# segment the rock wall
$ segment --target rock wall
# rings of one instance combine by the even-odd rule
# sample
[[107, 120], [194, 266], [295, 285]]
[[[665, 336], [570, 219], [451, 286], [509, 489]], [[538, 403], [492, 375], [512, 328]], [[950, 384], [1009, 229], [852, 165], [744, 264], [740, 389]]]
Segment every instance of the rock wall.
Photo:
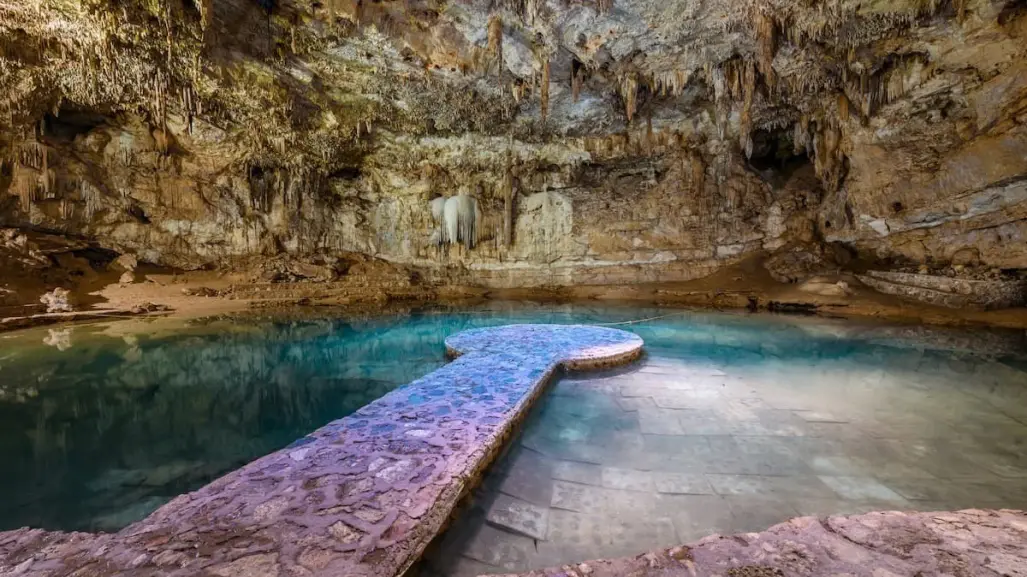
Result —
[[[508, 287], [683, 280], [703, 276], [749, 255], [836, 243], [869, 260], [940, 264], [956, 261], [1003, 269], [1027, 269], [1027, 10], [1022, 1], [961, 0], [949, 3], [902, 0], [866, 5], [848, 0], [713, 2], [631, 0], [591, 3], [408, 0], [404, 2], [297, 2], [125, 0], [116, 5], [70, 2], [0, 6], [0, 83], [11, 87], [0, 106], [0, 224], [81, 238], [150, 263], [183, 268], [234, 267], [255, 256], [312, 256], [354, 251], [420, 269], [425, 279]], [[455, 196], [470, 203], [462, 221], [471, 232], [449, 239], [445, 217], [432, 212]]]

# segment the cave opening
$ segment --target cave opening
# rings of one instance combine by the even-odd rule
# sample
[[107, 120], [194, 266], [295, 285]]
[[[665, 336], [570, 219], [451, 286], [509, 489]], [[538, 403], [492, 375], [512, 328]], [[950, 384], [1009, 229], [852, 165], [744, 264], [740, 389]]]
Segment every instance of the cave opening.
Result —
[[41, 125], [44, 138], [54, 141], [65, 142], [73, 142], [76, 137], [85, 135], [97, 128], [108, 124], [108, 116], [92, 111], [69, 108], [61, 108], [55, 113], [49, 112], [44, 115]]
[[751, 136], [753, 144], [752, 153], [748, 159], [748, 165], [766, 180], [775, 184], [781, 184], [788, 181], [795, 173], [805, 169], [812, 170], [812, 162], [804, 148], [796, 152], [792, 129], [789, 127], [775, 130], [755, 130]]

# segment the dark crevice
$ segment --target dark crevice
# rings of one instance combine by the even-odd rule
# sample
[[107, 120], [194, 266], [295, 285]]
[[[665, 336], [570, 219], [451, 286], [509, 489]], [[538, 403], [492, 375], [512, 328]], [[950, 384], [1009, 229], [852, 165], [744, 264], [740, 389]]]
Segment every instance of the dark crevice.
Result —
[[753, 148], [752, 153], [748, 159], [748, 166], [761, 175], [763, 179], [776, 186], [784, 185], [797, 171], [811, 166], [812, 162], [804, 150], [796, 153], [793, 146], [792, 130], [788, 128], [774, 131], [758, 130], [752, 133]]
[[84, 135], [101, 126], [107, 124], [108, 120], [106, 116], [92, 112], [72, 109], [60, 109], [57, 114], [49, 113], [45, 114], [42, 125], [44, 139], [52, 141], [69, 142], [73, 141], [77, 136]]

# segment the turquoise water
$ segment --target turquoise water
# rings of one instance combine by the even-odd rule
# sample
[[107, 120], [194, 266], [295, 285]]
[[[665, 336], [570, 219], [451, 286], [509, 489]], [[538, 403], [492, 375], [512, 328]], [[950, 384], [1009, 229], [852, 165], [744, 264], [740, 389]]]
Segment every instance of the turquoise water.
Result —
[[754, 369], [844, 361], [862, 367], [921, 366], [932, 370], [971, 371], [975, 385], [1004, 400], [1007, 416], [1027, 422], [1027, 367], [1023, 332], [925, 330], [806, 318], [732, 315], [633, 307], [500, 303], [463, 311], [423, 310], [365, 318], [246, 317], [180, 325], [95, 325], [41, 329], [0, 335], [0, 458], [5, 472], [0, 479], [0, 530], [26, 526], [71, 530], [117, 530], [143, 517], [175, 496], [194, 489], [329, 422], [444, 364], [444, 337], [464, 329], [516, 322], [609, 323], [641, 334], [652, 354]]

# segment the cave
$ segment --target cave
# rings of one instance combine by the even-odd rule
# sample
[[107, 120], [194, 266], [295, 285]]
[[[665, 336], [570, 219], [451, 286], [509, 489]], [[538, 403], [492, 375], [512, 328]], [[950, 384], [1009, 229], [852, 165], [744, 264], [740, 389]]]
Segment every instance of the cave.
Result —
[[769, 181], [781, 186], [797, 171], [812, 168], [812, 161], [804, 148], [796, 149], [793, 136], [794, 130], [790, 128], [776, 131], [758, 130], [751, 135], [753, 148], [747, 159], [748, 165]]
[[0, 463], [0, 576], [124, 576], [590, 577], [1020, 575], [1027, 561], [1027, 120], [1027, 7], [1023, 0], [857, 2], [627, 0], [319, 0], [121, 0], [114, 2], [0, 2]]

